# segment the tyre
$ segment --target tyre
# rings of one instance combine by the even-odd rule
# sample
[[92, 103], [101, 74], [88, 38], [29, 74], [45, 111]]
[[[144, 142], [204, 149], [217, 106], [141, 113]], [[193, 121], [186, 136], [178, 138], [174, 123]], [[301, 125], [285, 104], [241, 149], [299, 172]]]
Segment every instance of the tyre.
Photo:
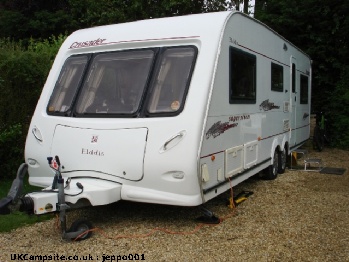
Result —
[[[92, 232], [88, 230], [90, 230], [93, 228], [91, 223], [88, 220], [84, 219], [79, 219], [75, 221], [74, 221], [71, 226], [69, 230], [69, 232], [86, 231], [86, 233], [85, 233], [75, 240], [79, 241], [87, 239], [92, 235]], [[71, 239], [74, 240], [76, 239]]]
[[273, 180], [277, 178], [277, 176], [279, 168], [279, 154], [277, 148], [274, 153], [273, 160], [272, 164], [267, 167], [265, 171], [266, 171], [265, 174], [264, 178], [268, 180]]
[[280, 151], [279, 150], [278, 157], [278, 172], [279, 174], [283, 174], [285, 172], [287, 159], [287, 152], [285, 147], [284, 150]]

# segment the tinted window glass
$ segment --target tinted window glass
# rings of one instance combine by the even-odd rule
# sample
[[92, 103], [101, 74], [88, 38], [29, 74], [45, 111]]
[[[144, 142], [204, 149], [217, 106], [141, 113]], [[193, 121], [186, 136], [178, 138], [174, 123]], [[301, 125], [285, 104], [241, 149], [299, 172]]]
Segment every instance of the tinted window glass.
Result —
[[48, 105], [47, 110], [49, 114], [58, 113], [66, 113], [71, 109], [73, 100], [82, 78], [82, 76], [88, 60], [88, 56], [75, 56], [67, 59], [63, 67], [55, 86], [53, 93], [51, 97]]
[[148, 49], [139, 49], [114, 52], [108, 52], [74, 56], [67, 59], [60, 74], [47, 108], [48, 114], [83, 117], [97, 117], [101, 116], [118, 117], [174, 116], [182, 111], [194, 66], [198, 48], [191, 46], [181, 46], [179, 47], [163, 47]]
[[304, 75], [301, 75], [301, 77], [300, 82], [301, 80], [300, 87], [300, 103], [303, 104], [308, 104], [308, 77]]
[[271, 90], [273, 91], [277, 91], [282, 92], [283, 90], [283, 66], [273, 63], [271, 63]]
[[292, 92], [295, 93], [296, 91], [296, 66], [293, 62], [292, 67]]
[[196, 55], [196, 49], [192, 47], [182, 47], [180, 48], [167, 48], [162, 54], [156, 71], [154, 75], [151, 97], [150, 97], [147, 108], [148, 113], [154, 114], [155, 113], [178, 113], [183, 108], [184, 100], [189, 83], [190, 78]]
[[230, 103], [234, 104], [241, 103], [256, 103], [256, 56], [240, 50], [239, 49], [231, 48], [230, 51], [230, 94], [229, 99]]
[[77, 104], [76, 111], [77, 114], [130, 114], [134, 113], [138, 110], [145, 88], [154, 56], [154, 50], [137, 50], [133, 51], [128, 51], [99, 54], [94, 57], [85, 81]]

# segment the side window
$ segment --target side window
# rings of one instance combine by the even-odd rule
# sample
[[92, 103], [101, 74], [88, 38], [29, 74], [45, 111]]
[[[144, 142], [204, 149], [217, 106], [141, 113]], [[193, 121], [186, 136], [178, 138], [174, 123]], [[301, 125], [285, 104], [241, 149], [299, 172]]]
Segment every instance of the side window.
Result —
[[292, 92], [295, 93], [296, 91], [296, 66], [293, 62], [292, 64]]
[[252, 104], [256, 103], [256, 56], [232, 47], [230, 49], [230, 79], [229, 102], [232, 104], [243, 104], [245, 103]]
[[155, 73], [151, 89], [151, 95], [147, 107], [147, 112], [151, 114], [165, 113], [170, 114], [178, 114], [183, 109], [184, 101], [186, 95], [195, 61], [196, 53], [196, 48], [192, 47], [177, 47], [175, 48], [168, 48], [162, 53]]
[[76, 94], [77, 89], [82, 78], [82, 76], [88, 60], [88, 56], [75, 56], [67, 59], [64, 65], [57, 81], [52, 95], [48, 104], [47, 109], [48, 114], [62, 114], [67, 113], [71, 109], [73, 100]]
[[273, 63], [271, 63], [271, 90], [274, 91], [283, 92], [283, 66]]
[[309, 80], [308, 82], [308, 77], [304, 75], [301, 75], [300, 80], [300, 104], [308, 104], [308, 86]]

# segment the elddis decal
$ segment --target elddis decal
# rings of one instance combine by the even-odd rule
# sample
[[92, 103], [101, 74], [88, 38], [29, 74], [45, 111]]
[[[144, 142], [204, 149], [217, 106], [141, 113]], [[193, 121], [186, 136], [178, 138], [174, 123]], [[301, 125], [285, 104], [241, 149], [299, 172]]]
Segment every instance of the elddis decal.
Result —
[[104, 152], [103, 152], [99, 150], [90, 150], [86, 148], [82, 148], [81, 153], [81, 154], [86, 155], [91, 155], [100, 156], [104, 156]]

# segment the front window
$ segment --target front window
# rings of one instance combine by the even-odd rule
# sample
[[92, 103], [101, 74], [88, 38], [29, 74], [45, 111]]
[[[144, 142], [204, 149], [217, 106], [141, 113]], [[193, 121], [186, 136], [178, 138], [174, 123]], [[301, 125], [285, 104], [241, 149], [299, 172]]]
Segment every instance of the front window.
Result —
[[197, 53], [197, 49], [192, 46], [183, 46], [181, 47], [169, 47], [131, 50], [72, 56], [66, 60], [55, 87], [47, 108], [47, 114], [54, 115], [84, 117], [95, 117], [104, 116], [119, 117], [173, 116], [178, 114], [182, 111]]
[[155, 75], [156, 77], [153, 84], [152, 93], [147, 111], [152, 114], [157, 113], [170, 113], [178, 111], [183, 108], [183, 103], [187, 88], [189, 84], [189, 80], [192, 69], [195, 56], [195, 49], [191, 47], [186, 47], [184, 48], [172, 48], [165, 50], [161, 57], [162, 58], [159, 64], [158, 69]]
[[77, 104], [76, 111], [77, 114], [133, 114], [138, 110], [148, 77], [154, 56], [154, 50], [143, 50], [141, 51], [130, 51], [101, 54], [95, 56], [88, 72]]
[[81, 81], [84, 70], [87, 64], [88, 58], [87, 56], [75, 56], [67, 59], [64, 65], [57, 81], [52, 95], [49, 102], [47, 110], [49, 114], [65, 114], [71, 111], [72, 103], [75, 96], [78, 88]]

